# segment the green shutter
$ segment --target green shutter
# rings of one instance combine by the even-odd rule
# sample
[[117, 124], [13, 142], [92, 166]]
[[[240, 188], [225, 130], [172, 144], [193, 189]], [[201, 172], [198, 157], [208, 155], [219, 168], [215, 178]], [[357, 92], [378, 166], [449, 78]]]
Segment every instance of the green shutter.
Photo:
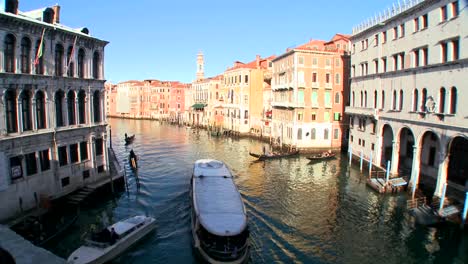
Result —
[[300, 104], [304, 104], [304, 92], [303, 90], [299, 90], [298, 93], [298, 103]]
[[318, 106], [318, 94], [316, 90], [312, 91], [312, 106]]
[[330, 117], [330, 113], [328, 112], [324, 112], [324, 121], [329, 121]]
[[325, 94], [325, 106], [327, 107], [331, 107], [331, 95], [329, 91], [326, 91]]

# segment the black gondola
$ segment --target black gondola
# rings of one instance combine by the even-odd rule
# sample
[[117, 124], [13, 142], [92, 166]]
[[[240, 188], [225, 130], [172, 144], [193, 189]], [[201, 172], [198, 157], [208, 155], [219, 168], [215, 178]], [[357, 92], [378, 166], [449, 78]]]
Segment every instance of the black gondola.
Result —
[[259, 160], [274, 159], [288, 157], [295, 156], [299, 154], [299, 152], [297, 149], [296, 151], [284, 153], [279, 153], [275, 152], [267, 154], [260, 154], [249, 152], [249, 156], [250, 155], [258, 159]]
[[130, 152], [128, 160], [129, 160], [130, 168], [131, 166], [132, 170], [134, 170], [138, 169], [137, 158], [136, 154], [133, 152], [133, 148]]
[[127, 134], [125, 134], [125, 140], [124, 138], [125, 142], [125, 145], [131, 144], [133, 141], [135, 137], [135, 135], [134, 135], [127, 137]]
[[315, 155], [309, 156], [306, 158], [312, 161], [325, 160], [332, 159], [337, 155], [334, 153], [324, 152], [326, 153], [322, 153]]

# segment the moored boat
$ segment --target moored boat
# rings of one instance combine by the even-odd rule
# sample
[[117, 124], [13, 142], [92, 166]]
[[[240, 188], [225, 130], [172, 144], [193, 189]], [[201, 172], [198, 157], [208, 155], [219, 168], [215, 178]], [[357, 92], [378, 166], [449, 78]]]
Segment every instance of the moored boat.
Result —
[[118, 222], [104, 229], [98, 233], [92, 234], [90, 238], [85, 240], [85, 244], [77, 249], [68, 257], [67, 262], [74, 264], [83, 264], [87, 263], [98, 264], [107, 262], [113, 259], [123, 252], [156, 228], [156, 222], [155, 218], [139, 215]]
[[135, 135], [134, 135], [127, 137], [127, 135], [124, 139], [125, 141], [125, 145], [128, 145], [132, 143], [135, 138]]
[[335, 153], [325, 152], [323, 153], [317, 154], [315, 155], [309, 156], [306, 158], [312, 161], [324, 160], [333, 159], [336, 155]]
[[288, 152], [285, 153], [275, 152], [264, 154], [260, 154], [249, 152], [249, 155], [254, 157], [260, 160], [272, 159], [290, 157], [295, 156], [299, 154], [299, 152], [297, 149], [296, 151]]
[[192, 209], [191, 220], [193, 241], [193, 245], [195, 249], [204, 260], [210, 263], [243, 263], [248, 260], [250, 248], [249, 241], [249, 234], [246, 211], [240, 194], [233, 180], [233, 176], [231, 172], [223, 162], [211, 159], [203, 159], [195, 161], [191, 182], [191, 187]]

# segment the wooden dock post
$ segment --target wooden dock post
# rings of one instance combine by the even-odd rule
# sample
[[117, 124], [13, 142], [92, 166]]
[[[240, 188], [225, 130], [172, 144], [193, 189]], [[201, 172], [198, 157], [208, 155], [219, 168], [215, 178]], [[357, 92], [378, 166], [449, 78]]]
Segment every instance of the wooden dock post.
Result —
[[390, 160], [388, 160], [387, 163], [386, 175], [386, 179], [385, 183], [387, 183], [389, 179], [390, 169]]
[[466, 192], [464, 207], [464, 209], [462, 215], [462, 226], [464, 226], [466, 222], [468, 207], [468, 192]]
[[352, 159], [352, 148], [353, 147], [349, 146], [349, 165], [351, 165]]
[[439, 211], [441, 211], [442, 210], [444, 206], [444, 202], [446, 193], [447, 183], [444, 183], [442, 191], [441, 199], [440, 200]]
[[369, 178], [371, 177], [372, 167], [373, 154], [372, 150], [370, 154], [369, 165]]
[[360, 171], [362, 174], [363, 166], [363, 152], [361, 149], [360, 162]]
[[412, 184], [412, 199], [414, 200], [416, 188], [416, 177], [414, 177]]

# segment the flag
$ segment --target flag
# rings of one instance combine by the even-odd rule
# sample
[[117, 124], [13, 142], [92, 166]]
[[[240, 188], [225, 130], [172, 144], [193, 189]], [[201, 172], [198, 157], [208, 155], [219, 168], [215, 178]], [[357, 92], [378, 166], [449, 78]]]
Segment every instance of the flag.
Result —
[[43, 53], [43, 42], [45, 30], [45, 29], [44, 27], [42, 34], [39, 46], [37, 51], [35, 60], [34, 61], [34, 65], [38, 65], [39, 63], [39, 59], [42, 57]]
[[67, 73], [70, 66], [70, 64], [74, 57], [74, 53], [77, 40], [77, 36], [75, 36], [75, 38], [72, 48], [70, 55], [68, 59], [67, 67], [66, 71]]

